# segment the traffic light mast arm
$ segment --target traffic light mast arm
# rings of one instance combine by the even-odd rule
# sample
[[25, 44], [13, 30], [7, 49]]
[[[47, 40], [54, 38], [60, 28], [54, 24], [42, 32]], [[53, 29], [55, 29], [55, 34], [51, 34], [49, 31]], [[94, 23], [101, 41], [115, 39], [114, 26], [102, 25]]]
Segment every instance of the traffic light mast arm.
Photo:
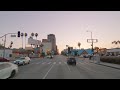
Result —
[[0, 37], [1, 38], [9, 34], [18, 34], [16, 33], [8, 33]]

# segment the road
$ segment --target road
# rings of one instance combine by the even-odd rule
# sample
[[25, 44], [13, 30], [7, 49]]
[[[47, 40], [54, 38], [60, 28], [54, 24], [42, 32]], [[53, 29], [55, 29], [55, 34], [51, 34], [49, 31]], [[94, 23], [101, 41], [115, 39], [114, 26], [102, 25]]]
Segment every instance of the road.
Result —
[[79, 58], [76, 58], [77, 62], [77, 66], [67, 65], [66, 60], [66, 56], [59, 55], [55, 55], [53, 59], [43, 58], [45, 59], [33, 59], [30, 64], [22, 66], [19, 66], [19, 71], [15, 77], [11, 79], [120, 79], [120, 70], [104, 66], [88, 62], [86, 62], [86, 61]]

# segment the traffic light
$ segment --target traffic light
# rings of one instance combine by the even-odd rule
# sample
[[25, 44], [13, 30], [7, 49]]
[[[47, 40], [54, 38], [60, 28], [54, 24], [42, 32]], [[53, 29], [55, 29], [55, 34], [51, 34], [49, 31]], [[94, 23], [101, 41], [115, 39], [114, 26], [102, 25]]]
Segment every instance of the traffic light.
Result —
[[18, 31], [18, 37], [20, 37], [20, 31]]

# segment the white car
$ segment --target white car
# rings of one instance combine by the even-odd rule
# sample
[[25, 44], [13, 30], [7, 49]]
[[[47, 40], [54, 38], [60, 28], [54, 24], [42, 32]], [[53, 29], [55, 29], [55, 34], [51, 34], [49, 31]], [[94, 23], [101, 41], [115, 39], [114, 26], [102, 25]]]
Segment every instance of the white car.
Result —
[[48, 55], [47, 58], [53, 58], [53, 55]]
[[18, 66], [12, 63], [8, 62], [0, 62], [0, 79], [6, 79], [14, 77], [18, 72]]
[[14, 61], [14, 64], [21, 65], [29, 64], [31, 60], [29, 57], [22, 57]]

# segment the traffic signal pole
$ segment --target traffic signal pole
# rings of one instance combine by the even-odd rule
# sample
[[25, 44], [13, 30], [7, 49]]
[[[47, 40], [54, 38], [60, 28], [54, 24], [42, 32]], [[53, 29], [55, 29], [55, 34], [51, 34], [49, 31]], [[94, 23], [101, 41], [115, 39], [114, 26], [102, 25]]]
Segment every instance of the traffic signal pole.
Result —
[[4, 44], [3, 56], [4, 59], [5, 56], [5, 52], [6, 40], [6, 36], [10, 34], [18, 34], [16, 33], [8, 33], [0, 37], [1, 38], [5, 37]]

